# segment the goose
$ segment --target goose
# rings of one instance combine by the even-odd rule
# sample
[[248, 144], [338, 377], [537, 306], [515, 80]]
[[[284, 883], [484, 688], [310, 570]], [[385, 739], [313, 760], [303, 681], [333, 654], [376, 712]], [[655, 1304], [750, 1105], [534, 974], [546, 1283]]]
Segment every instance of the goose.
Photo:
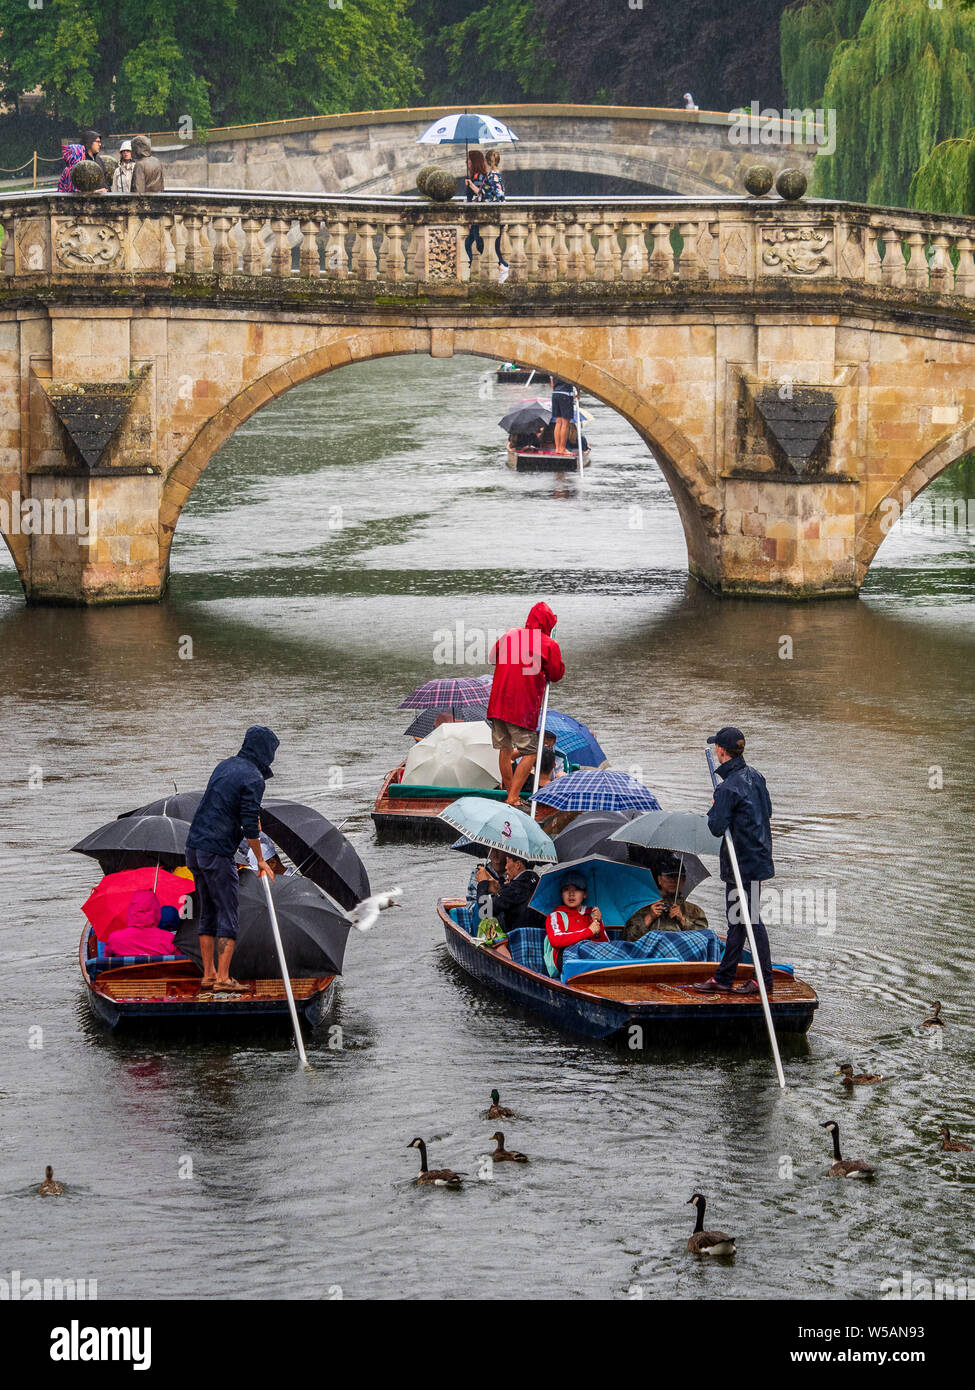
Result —
[[497, 1146], [490, 1156], [493, 1162], [504, 1161], [523, 1163], [529, 1162], [527, 1156], [521, 1152], [509, 1151], [504, 1148], [504, 1134], [500, 1130], [489, 1137], [496, 1142]]
[[838, 1065], [837, 1074], [842, 1075], [844, 1085], [848, 1087], [861, 1084], [875, 1084], [883, 1081], [883, 1076], [879, 1074], [867, 1073], [854, 1074], [852, 1063], [847, 1062]]
[[734, 1255], [736, 1251], [736, 1238], [719, 1231], [706, 1231], [703, 1227], [706, 1204], [706, 1197], [700, 1193], [695, 1193], [687, 1202], [696, 1206], [696, 1224], [693, 1233], [687, 1242], [686, 1249], [688, 1253], [711, 1255]]
[[45, 1179], [37, 1190], [39, 1195], [63, 1195], [63, 1186], [53, 1178], [53, 1169], [51, 1165], [47, 1165], [45, 1171]]
[[973, 1146], [956, 1140], [951, 1139], [950, 1131], [948, 1127], [944, 1125], [940, 1127], [939, 1132], [942, 1137], [942, 1142], [941, 1146], [943, 1150], [951, 1152], [973, 1152]]
[[500, 1099], [498, 1089], [491, 1090], [491, 1099], [492, 1103], [487, 1113], [487, 1118], [511, 1118], [515, 1117], [515, 1113], [508, 1108], [500, 1104]]
[[826, 1129], [832, 1134], [834, 1155], [835, 1160], [829, 1171], [829, 1176], [845, 1178], [861, 1178], [873, 1176], [876, 1170], [861, 1160], [842, 1158], [839, 1141], [839, 1128], [835, 1119], [823, 1123], [822, 1127]]
[[944, 1026], [944, 1021], [940, 1016], [942, 1006], [940, 1001], [934, 1001], [931, 1006], [932, 1012], [922, 1023], [922, 1027]]
[[422, 1138], [414, 1138], [407, 1147], [420, 1149], [420, 1171], [415, 1181], [420, 1185], [433, 1185], [444, 1186], [456, 1189], [462, 1187], [462, 1176], [452, 1170], [447, 1169], [439, 1170], [429, 1170], [427, 1166], [427, 1155], [426, 1144]]

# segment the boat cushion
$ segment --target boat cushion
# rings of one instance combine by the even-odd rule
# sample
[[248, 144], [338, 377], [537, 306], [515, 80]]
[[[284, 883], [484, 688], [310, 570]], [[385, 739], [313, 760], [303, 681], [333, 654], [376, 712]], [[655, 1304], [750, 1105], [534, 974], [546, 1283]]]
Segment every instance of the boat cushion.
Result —
[[618, 964], [629, 964], [690, 961], [719, 961], [722, 954], [722, 942], [710, 928], [679, 932], [651, 931], [635, 942], [620, 940], [605, 942], [580, 942], [564, 951], [562, 959], [562, 978], [564, 982], [580, 974]]
[[449, 909], [449, 915], [455, 923], [472, 936], [476, 936], [480, 918], [479, 910], [476, 904], [472, 906], [467, 904]]
[[515, 962], [549, 978], [544, 955], [544, 947], [546, 936], [544, 928], [527, 927], [514, 929], [508, 935], [508, 944], [511, 957]]
[[97, 975], [105, 971], [125, 966], [162, 963], [169, 963], [183, 961], [188, 957], [176, 954], [161, 956], [144, 955], [136, 956], [110, 956], [90, 958], [85, 961], [86, 966], [90, 980], [94, 981]]
[[404, 784], [400, 782], [390, 784], [386, 792], [390, 799], [418, 798], [423, 799], [456, 799], [468, 796], [504, 800], [507, 794], [502, 787], [489, 789], [479, 788], [450, 787], [422, 784]]

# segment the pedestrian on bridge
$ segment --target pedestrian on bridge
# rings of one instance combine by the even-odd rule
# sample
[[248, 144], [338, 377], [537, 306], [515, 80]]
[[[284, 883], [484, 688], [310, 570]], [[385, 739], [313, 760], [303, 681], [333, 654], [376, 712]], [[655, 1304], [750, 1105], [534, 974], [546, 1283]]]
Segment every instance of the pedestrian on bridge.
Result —
[[132, 153], [135, 164], [131, 185], [131, 192], [138, 195], [160, 193], [164, 191], [164, 181], [161, 162], [152, 153], [150, 139], [144, 135], [136, 135], [131, 142]]
[[736, 853], [759, 958], [754, 967], [761, 970], [768, 996], [774, 991], [769, 937], [760, 915], [762, 881], [774, 877], [771, 826], [771, 803], [764, 776], [744, 761], [745, 738], [740, 729], [727, 725], [706, 741], [715, 747], [721, 785], [716, 788], [707, 823], [712, 834], [722, 840], [720, 855], [720, 876], [725, 885], [728, 928], [723, 957], [711, 980], [690, 987], [702, 993], [732, 992], [745, 995], [759, 995], [759, 987], [755, 978], [734, 989], [735, 975], [747, 938], [730, 856], [723, 837], [728, 830]]

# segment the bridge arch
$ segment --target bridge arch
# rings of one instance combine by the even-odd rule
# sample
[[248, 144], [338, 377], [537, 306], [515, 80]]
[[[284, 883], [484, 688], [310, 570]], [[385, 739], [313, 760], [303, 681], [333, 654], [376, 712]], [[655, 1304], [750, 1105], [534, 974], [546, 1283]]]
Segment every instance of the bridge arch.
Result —
[[[715, 542], [707, 523], [719, 506], [708, 467], [681, 430], [610, 372], [589, 362], [567, 362], [560, 354], [527, 333], [512, 330], [458, 330], [453, 351], [496, 361], [516, 361], [528, 368], [565, 377], [621, 414], [649, 445], [673, 495], [683, 527], [691, 570], [708, 575], [716, 564]], [[357, 331], [305, 353], [260, 376], [219, 408], [199, 431], [166, 476], [159, 510], [160, 558], [164, 575], [168, 573], [172, 541], [183, 507], [214, 456], [238, 427], [264, 406], [294, 387], [338, 368], [383, 357], [409, 354], [454, 355], [431, 351], [431, 331], [403, 327]]]

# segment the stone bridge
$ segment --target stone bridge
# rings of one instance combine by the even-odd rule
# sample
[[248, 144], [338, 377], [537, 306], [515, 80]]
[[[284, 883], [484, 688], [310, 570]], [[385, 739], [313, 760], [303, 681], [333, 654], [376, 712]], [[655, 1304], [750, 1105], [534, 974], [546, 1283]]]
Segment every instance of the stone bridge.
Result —
[[[812, 121], [787, 127], [759, 114], [742, 121], [725, 113], [652, 108], [527, 104], [479, 108], [509, 124], [519, 137], [518, 144], [502, 147], [505, 175], [513, 192], [546, 191], [517, 186], [524, 171], [560, 173], [560, 186], [577, 193], [580, 174], [624, 181], [614, 192], [668, 193], [695, 197], [741, 191], [743, 169], [756, 162], [809, 170], [818, 145]], [[150, 137], [165, 165], [168, 186], [294, 193], [303, 192], [384, 196], [414, 192], [416, 174], [424, 163], [439, 163], [456, 175], [463, 171], [463, 153], [455, 146], [417, 145], [417, 138], [433, 121], [457, 108], [434, 107], [330, 115], [209, 130], [201, 140], [181, 138], [178, 132], [157, 132]]]
[[[893, 519], [938, 474], [975, 445], [975, 221], [838, 203], [735, 200], [508, 201], [501, 213], [512, 277], [500, 287], [493, 256], [476, 257], [469, 279], [463, 247], [465, 208], [406, 199], [254, 198], [213, 195], [136, 198], [27, 196], [0, 198], [0, 523], [30, 602], [94, 603], [158, 599], [165, 590], [172, 537], [195, 482], [243, 420], [302, 381], [375, 357], [415, 352], [444, 357], [463, 352], [559, 373], [619, 411], [647, 441], [672, 491], [684, 526], [691, 574], [720, 594], [790, 597], [855, 594]], [[483, 236], [489, 250], [496, 231], [484, 211]], [[80, 534], [93, 516], [97, 534]]]

